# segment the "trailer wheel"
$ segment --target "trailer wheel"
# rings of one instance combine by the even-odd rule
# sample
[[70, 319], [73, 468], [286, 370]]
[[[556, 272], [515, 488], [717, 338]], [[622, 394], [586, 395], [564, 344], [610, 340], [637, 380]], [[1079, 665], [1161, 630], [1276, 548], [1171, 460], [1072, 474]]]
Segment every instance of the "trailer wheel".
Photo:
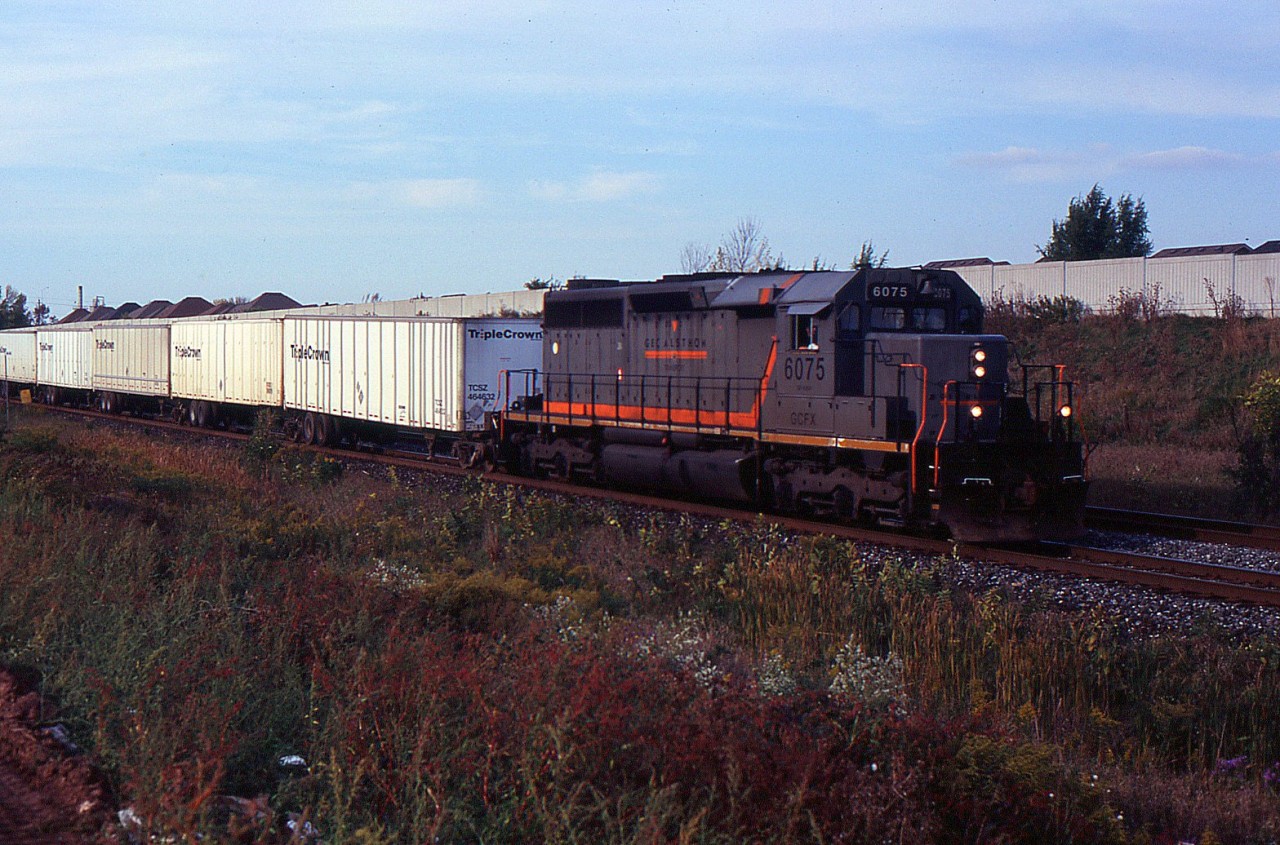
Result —
[[307, 412], [304, 417], [302, 425], [302, 435], [301, 442], [308, 445], [316, 445], [318, 442], [319, 430], [319, 426], [316, 414], [313, 412]]
[[330, 415], [320, 415], [318, 418], [318, 428], [317, 435], [319, 439], [319, 444], [328, 447], [332, 447], [337, 445], [340, 439], [340, 427], [339, 419]]

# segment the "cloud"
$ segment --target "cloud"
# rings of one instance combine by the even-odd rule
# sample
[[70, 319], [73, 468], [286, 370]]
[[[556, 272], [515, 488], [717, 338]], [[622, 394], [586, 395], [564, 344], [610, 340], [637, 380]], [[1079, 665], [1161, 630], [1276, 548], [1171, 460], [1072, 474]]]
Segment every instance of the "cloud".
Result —
[[662, 186], [659, 175], [649, 172], [616, 172], [603, 169], [597, 169], [575, 183], [536, 180], [529, 182], [529, 192], [534, 198], [550, 201], [605, 202], [628, 199], [637, 196], [656, 192]]
[[1247, 158], [1240, 154], [1199, 146], [1183, 146], [1178, 148], [1148, 152], [1122, 158], [1122, 164], [1129, 167], [1163, 170], [1194, 170], [1215, 169], [1225, 166], [1233, 166], [1247, 163]]
[[448, 179], [424, 179], [394, 180], [376, 183], [364, 182], [353, 183], [348, 194], [354, 199], [388, 203], [415, 208], [436, 209], [473, 206], [482, 202], [483, 192], [480, 181], [470, 178], [452, 178]]
[[998, 171], [1011, 181], [1027, 183], [1056, 182], [1075, 178], [1085, 171], [1097, 175], [1102, 150], [1094, 149], [1088, 153], [1065, 151], [1049, 151], [1027, 147], [1010, 146], [1001, 151], [965, 153], [955, 158], [955, 164], [965, 167]]
[[1098, 145], [1084, 150], [1043, 150], [1037, 148], [1010, 146], [996, 152], [969, 152], [956, 157], [954, 163], [963, 167], [992, 170], [1015, 182], [1056, 182], [1070, 179], [1099, 180], [1117, 172], [1133, 170], [1188, 171], [1195, 170], [1208, 171], [1266, 162], [1268, 156], [1252, 157], [1239, 153], [1201, 146], [1188, 146], [1143, 152], [1119, 153], [1107, 145]]
[[255, 194], [260, 188], [259, 181], [251, 177], [232, 175], [219, 175], [192, 173], [159, 174], [143, 192], [143, 198], [152, 203], [182, 199], [187, 201], [194, 199], [201, 201], [220, 198], [243, 198]]

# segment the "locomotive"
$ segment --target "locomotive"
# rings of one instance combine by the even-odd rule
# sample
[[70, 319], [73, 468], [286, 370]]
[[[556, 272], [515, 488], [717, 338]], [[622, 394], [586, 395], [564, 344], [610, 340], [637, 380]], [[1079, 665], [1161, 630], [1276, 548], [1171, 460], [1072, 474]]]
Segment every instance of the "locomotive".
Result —
[[319, 444], [425, 440], [427, 454], [475, 467], [499, 463], [519, 473], [748, 503], [757, 508], [942, 532], [967, 543], [1064, 539], [1082, 532], [1086, 489], [1084, 452], [1074, 415], [1074, 389], [1059, 366], [1023, 365], [1002, 335], [984, 334], [981, 298], [952, 270], [867, 268], [862, 270], [666, 276], [652, 283], [580, 279], [545, 295], [542, 318], [337, 315], [307, 308], [256, 314], [80, 323], [0, 332], [4, 379], [32, 386], [45, 401], [95, 403], [105, 411], [170, 415], [198, 426], [251, 418], [254, 408], [269, 408], [298, 440]]
[[1083, 450], [1073, 415], [1074, 389], [1059, 366], [1024, 365], [1011, 359], [1011, 346], [1004, 336], [983, 333], [982, 301], [956, 273], [947, 270], [867, 268], [862, 270], [668, 276], [646, 284], [576, 279], [544, 300], [543, 360], [541, 370], [508, 373], [510, 404], [500, 420], [506, 457], [525, 472], [751, 503], [757, 507], [948, 532], [958, 541], [1001, 542], [1068, 538], [1082, 532], [1086, 490]]

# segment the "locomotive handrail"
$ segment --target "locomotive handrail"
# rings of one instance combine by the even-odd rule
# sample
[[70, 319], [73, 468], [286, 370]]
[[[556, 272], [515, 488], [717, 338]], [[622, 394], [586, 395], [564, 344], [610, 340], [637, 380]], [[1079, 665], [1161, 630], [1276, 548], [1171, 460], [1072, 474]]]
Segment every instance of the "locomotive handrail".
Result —
[[923, 433], [926, 423], [927, 398], [928, 386], [927, 368], [923, 363], [905, 362], [899, 364], [900, 384], [899, 391], [902, 391], [902, 371], [906, 369], [919, 369], [921, 373], [921, 403], [918, 416], [919, 420], [916, 432], [911, 444], [909, 452], [909, 489], [913, 508], [916, 494], [916, 475], [917, 471], [916, 458], [919, 441]]
[[[951, 387], [957, 385], [956, 380], [948, 380], [943, 384], [942, 407], [943, 417], [935, 440], [933, 486], [935, 490], [939, 487], [940, 476], [940, 466], [941, 446], [945, 433], [949, 417], [947, 397]], [[957, 417], [959, 412], [957, 407]]]
[[[880, 349], [881, 344], [879, 338], [865, 338], [864, 342], [863, 356], [869, 366], [864, 367], [869, 373], [870, 382], [867, 393], [872, 396], [877, 396], [876, 385], [876, 364], [891, 365], [896, 363], [900, 365], [908, 360], [907, 353], [903, 352], [888, 353]], [[901, 389], [897, 398], [901, 398]]]
[[[1052, 442], [1074, 442], [1074, 382], [1065, 379], [1065, 365], [1054, 364], [1050, 365], [1023, 365], [1023, 396], [1033, 408], [1036, 422], [1047, 428], [1046, 434]], [[1030, 382], [1032, 370], [1048, 370], [1050, 374], [1049, 380]], [[1050, 408], [1048, 414], [1049, 419], [1045, 420], [1042, 412], [1047, 392]], [[1033, 394], [1035, 402], [1031, 402]]]
[[[549, 421], [552, 404], [563, 401], [568, 415], [585, 417], [592, 423], [632, 419], [645, 426], [671, 429], [678, 425], [676, 412], [687, 412], [690, 416], [689, 424], [697, 431], [720, 428], [731, 429], [734, 425], [735, 401], [747, 408], [755, 401], [757, 409], [765, 388], [760, 379], [747, 377], [644, 374], [620, 374], [607, 378], [612, 385], [612, 397], [604, 390], [605, 377], [596, 373], [543, 374], [542, 421]], [[704, 407], [706, 400], [716, 395], [723, 385], [723, 407]], [[622, 399], [627, 390], [640, 400], [634, 405]], [[693, 402], [677, 402], [678, 397], [690, 395]], [[752, 420], [751, 427], [758, 428], [759, 420]], [[563, 390], [563, 400], [557, 398]]]

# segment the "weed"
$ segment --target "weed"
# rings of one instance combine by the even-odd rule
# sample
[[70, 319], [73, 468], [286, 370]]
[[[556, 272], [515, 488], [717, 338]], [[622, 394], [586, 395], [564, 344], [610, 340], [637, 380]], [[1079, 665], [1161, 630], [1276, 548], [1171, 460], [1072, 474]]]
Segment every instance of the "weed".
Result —
[[275, 411], [267, 409], [259, 409], [255, 415], [252, 433], [244, 448], [243, 459], [247, 469], [260, 476], [265, 475], [280, 448], [280, 443], [276, 432], [278, 419]]
[[[1274, 646], [1224, 643], [1210, 628], [1184, 638], [1134, 638], [1105, 617], [1032, 608], [995, 593], [977, 596], [948, 588], [942, 569], [837, 541], [805, 539], [766, 525], [742, 526], [655, 515], [473, 484], [389, 485], [358, 472], [315, 483], [310, 469], [261, 475], [222, 452], [194, 450], [99, 430], [91, 437], [64, 430], [47, 450], [0, 452], [0, 655], [42, 668], [46, 690], [60, 698], [71, 735], [100, 761], [115, 788], [157, 836], [217, 839], [222, 794], [265, 795], [275, 819], [300, 813], [330, 841], [955, 841], [1106, 841], [1138, 823], [1154, 838], [1173, 832], [1243, 843], [1243, 829], [1275, 830], [1272, 761], [1280, 760], [1280, 683]], [[1224, 802], [1180, 807], [1161, 790], [1199, 775]], [[1240, 777], [1209, 776], [1219, 760], [1256, 760]], [[278, 759], [286, 753], [304, 756], [306, 769], [282, 778]], [[1116, 792], [1094, 786], [1082, 765], [1094, 765]]]

